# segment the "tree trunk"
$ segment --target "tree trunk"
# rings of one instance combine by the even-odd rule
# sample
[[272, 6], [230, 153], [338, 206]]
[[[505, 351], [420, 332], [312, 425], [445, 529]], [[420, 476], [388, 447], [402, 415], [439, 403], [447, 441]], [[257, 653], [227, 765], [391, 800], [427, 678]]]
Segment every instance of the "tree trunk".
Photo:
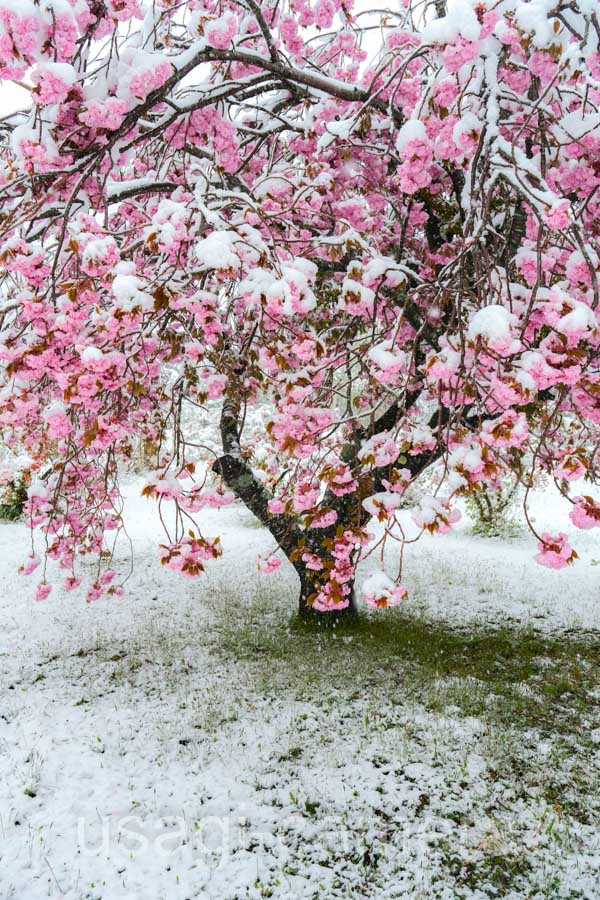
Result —
[[[264, 487], [255, 477], [251, 469], [243, 459], [226, 453], [213, 464], [213, 470], [219, 474], [234, 493], [272, 534], [287, 557], [292, 561], [300, 546], [306, 539], [306, 532], [300, 528], [294, 518], [287, 515], [271, 515], [268, 510], [269, 494]], [[300, 578], [299, 614], [301, 618], [320, 620], [334, 624], [339, 621], [354, 618], [358, 613], [353, 589], [348, 607], [328, 612], [317, 612], [308, 603], [308, 597], [319, 592], [320, 586], [317, 572], [307, 569], [302, 562], [296, 560], [293, 564]]]

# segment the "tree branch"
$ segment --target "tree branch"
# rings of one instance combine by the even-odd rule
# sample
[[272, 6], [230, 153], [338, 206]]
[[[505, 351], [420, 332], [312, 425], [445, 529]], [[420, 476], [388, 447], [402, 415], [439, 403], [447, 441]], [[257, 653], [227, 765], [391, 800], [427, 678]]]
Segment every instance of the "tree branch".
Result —
[[238, 430], [239, 425], [238, 406], [231, 401], [225, 401], [222, 408], [220, 425], [222, 445], [225, 454], [213, 463], [212, 470], [221, 477], [232, 491], [273, 535], [288, 557], [304, 537], [304, 533], [294, 518], [288, 515], [273, 515], [269, 512], [268, 504], [272, 496], [257, 478], [248, 463], [242, 458]]

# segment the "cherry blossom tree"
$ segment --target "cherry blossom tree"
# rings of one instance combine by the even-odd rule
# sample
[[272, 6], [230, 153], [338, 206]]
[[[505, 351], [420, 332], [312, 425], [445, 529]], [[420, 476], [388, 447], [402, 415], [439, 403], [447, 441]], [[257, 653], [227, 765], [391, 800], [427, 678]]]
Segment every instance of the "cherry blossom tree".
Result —
[[[573, 524], [585, 529], [600, 525], [600, 507], [584, 485], [597, 479], [600, 414], [599, 344], [600, 168], [600, 27], [597, 0], [456, 0], [450, 3], [404, 0], [395, 11], [364, 12], [340, 0], [0, 0], [0, 77], [30, 90], [31, 108], [3, 119], [0, 174], [1, 344], [0, 421], [6, 438], [38, 460], [27, 506], [28, 521], [45, 536], [46, 554], [64, 568], [67, 589], [79, 585], [78, 558], [88, 552], [100, 560], [87, 599], [123, 591], [107, 558], [122, 524], [118, 474], [141, 440], [152, 467], [144, 493], [175, 508], [175, 524], [160, 548], [163, 564], [194, 577], [221, 551], [220, 542], [203, 536], [195, 517], [202, 508], [241, 499], [269, 530], [300, 576], [300, 612], [353, 613], [356, 562], [389, 541], [410, 542], [397, 520], [404, 493], [426, 470], [436, 469], [434, 486], [411, 512], [419, 531], [446, 533], [457, 519], [456, 498], [497, 484], [509, 473], [529, 490], [537, 474], [547, 472], [571, 503]], [[185, 427], [186, 409], [220, 409], [221, 450], [204, 469]], [[402, 602], [411, 588], [380, 571], [365, 582], [364, 600], [380, 608]], [[537, 534], [539, 563], [560, 569], [578, 558], [563, 532]], [[263, 429], [248, 427], [256, 407], [267, 411]], [[267, 573], [280, 563], [274, 553], [258, 562]], [[29, 574], [40, 562], [33, 553], [22, 567]], [[51, 591], [44, 575], [37, 591], [41, 600]]]

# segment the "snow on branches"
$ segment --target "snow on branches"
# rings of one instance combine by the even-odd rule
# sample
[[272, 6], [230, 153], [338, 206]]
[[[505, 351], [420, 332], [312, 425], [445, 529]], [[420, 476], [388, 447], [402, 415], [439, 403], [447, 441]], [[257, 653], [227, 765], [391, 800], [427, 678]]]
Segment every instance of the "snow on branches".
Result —
[[[141, 441], [152, 476], [147, 494], [176, 505], [176, 528], [163, 548], [164, 564], [195, 576], [220, 549], [202, 537], [193, 513], [237, 496], [267, 525], [301, 577], [303, 609], [352, 609], [355, 566], [372, 542], [366, 526], [374, 516], [391, 535], [404, 492], [427, 468], [438, 466], [438, 487], [412, 514], [420, 530], [446, 532], [456, 520], [455, 499], [514, 474], [528, 490], [539, 472], [547, 472], [573, 503], [572, 523], [586, 529], [599, 524], [597, 505], [581, 485], [596, 480], [600, 405], [599, 351], [600, 183], [600, 31], [596, 0], [403, 2], [399, 11], [367, 14], [340, 0], [186, 0], [178, 4], [145, 0], [0, 0], [0, 78], [30, 85], [32, 106], [1, 123], [0, 182], [1, 338], [0, 422], [7, 438], [46, 465], [30, 492], [27, 516], [46, 536], [48, 555], [60, 562], [72, 587], [79, 554], [109, 555], [107, 536], [121, 528], [118, 470]], [[185, 429], [187, 407], [211, 410], [221, 403], [221, 446], [211, 470], [194, 468], [198, 453]], [[540, 564], [560, 567], [577, 559], [562, 533], [537, 535]], [[407, 590], [379, 581], [366, 594], [375, 607], [400, 602]], [[265, 428], [248, 429], [248, 410], [267, 403]], [[89, 598], [120, 589], [106, 573], [93, 584]]]

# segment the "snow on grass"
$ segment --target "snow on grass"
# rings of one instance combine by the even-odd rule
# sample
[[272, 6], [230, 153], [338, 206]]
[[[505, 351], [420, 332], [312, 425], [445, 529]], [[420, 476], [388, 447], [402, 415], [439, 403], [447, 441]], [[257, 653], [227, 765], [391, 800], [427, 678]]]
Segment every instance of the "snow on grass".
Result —
[[[32, 602], [34, 585], [14, 572], [29, 550], [23, 524], [0, 524], [1, 609], [0, 660], [0, 896], [22, 900], [50, 897], [155, 900], [181, 898], [373, 898], [597, 897], [600, 877], [600, 653], [596, 636], [600, 568], [590, 564], [600, 554], [591, 534], [578, 533], [579, 564], [572, 572], [547, 572], [534, 565], [530, 539], [509, 542], [471, 537], [466, 523], [456, 534], [423, 542], [409, 552], [404, 577], [412, 598], [399, 609], [370, 614], [356, 625], [328, 632], [293, 624], [296, 578], [285, 566], [269, 577], [256, 573], [256, 556], [272, 547], [269, 537], [239, 506], [206, 513], [207, 533], [222, 534], [225, 554], [199, 583], [184, 582], [158, 565], [154, 547], [162, 538], [150, 505], [138, 498], [140, 484], [132, 481], [128, 501], [129, 529], [138, 561], [125, 598], [86, 605], [81, 598], [56, 591], [46, 603]], [[547, 495], [534, 509], [541, 525], [558, 514]], [[362, 575], [376, 568], [369, 560]]]

